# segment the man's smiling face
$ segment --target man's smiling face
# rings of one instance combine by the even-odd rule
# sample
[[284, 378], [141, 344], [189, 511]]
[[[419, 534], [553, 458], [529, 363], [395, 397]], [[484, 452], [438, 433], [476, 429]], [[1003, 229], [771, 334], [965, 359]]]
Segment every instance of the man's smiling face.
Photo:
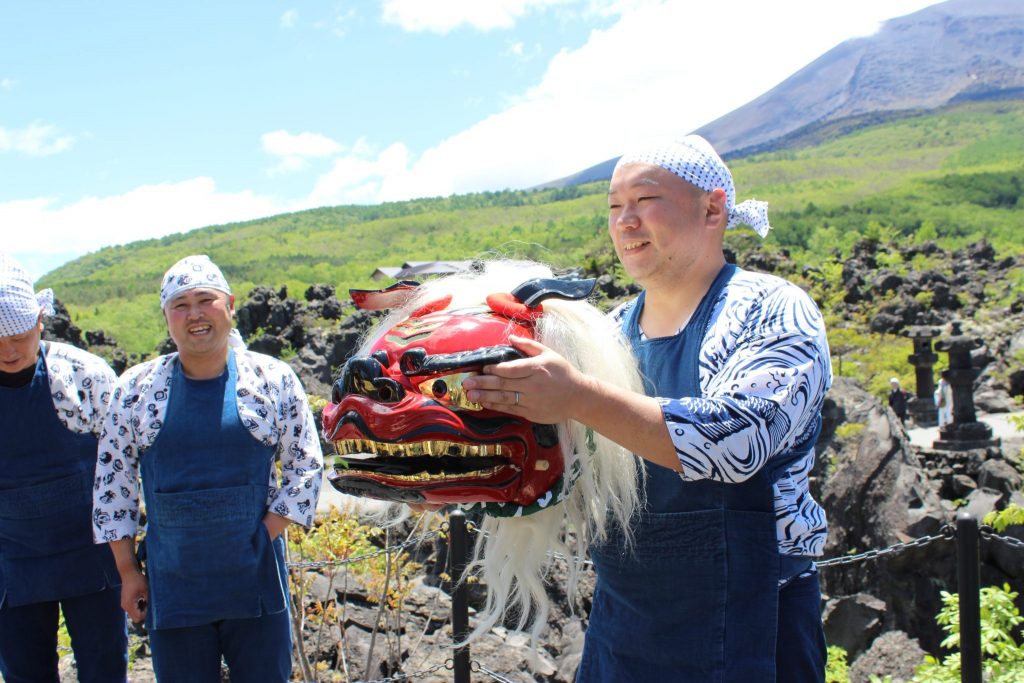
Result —
[[232, 328], [233, 306], [234, 300], [232, 296], [218, 290], [206, 288], [197, 288], [184, 291], [169, 302], [164, 310], [170, 335], [183, 359], [194, 357], [204, 357], [211, 354], [224, 353], [226, 349], [228, 336]]
[[703, 249], [703, 242], [708, 236], [705, 227], [706, 210], [703, 192], [662, 167], [637, 162], [617, 168], [611, 180], [608, 195], [608, 230], [617, 254], [628, 275], [645, 287], [655, 286], [660, 282], [671, 283], [684, 276]]

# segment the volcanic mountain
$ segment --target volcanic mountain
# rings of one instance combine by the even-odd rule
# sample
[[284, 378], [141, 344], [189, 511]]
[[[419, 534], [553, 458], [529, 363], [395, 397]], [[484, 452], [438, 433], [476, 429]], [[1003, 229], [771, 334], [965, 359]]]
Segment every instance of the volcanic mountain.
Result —
[[[802, 139], [817, 140], [823, 130], [832, 130], [839, 121], [845, 129], [967, 100], [1007, 98], [1024, 98], [1024, 3], [1019, 0], [950, 0], [886, 22], [873, 36], [852, 39], [837, 46], [756, 99], [694, 131], [705, 137], [726, 157], [798, 145]], [[615, 158], [543, 186], [562, 187], [611, 177]]]

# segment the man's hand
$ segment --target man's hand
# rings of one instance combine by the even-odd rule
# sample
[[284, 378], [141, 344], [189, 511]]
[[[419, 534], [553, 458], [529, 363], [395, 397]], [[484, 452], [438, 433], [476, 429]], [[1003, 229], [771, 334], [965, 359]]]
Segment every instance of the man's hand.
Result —
[[592, 428], [599, 433], [649, 461], [677, 472], [681, 470], [681, 464], [668, 432], [658, 400], [635, 391], [626, 391], [579, 371], [557, 352], [534, 340], [512, 335], [509, 343], [527, 357], [483, 368], [484, 374], [467, 378], [463, 384], [468, 399], [489, 409], [518, 416], [537, 424], [554, 424], [572, 420]]
[[121, 607], [134, 623], [141, 623], [144, 619], [148, 604], [148, 581], [141, 570], [136, 554], [134, 538], [122, 538], [109, 543], [122, 584], [121, 589]]
[[467, 392], [467, 398], [489, 409], [520, 416], [532, 422], [550, 424], [578, 418], [575, 407], [589, 379], [573, 367], [564, 357], [535, 340], [514, 335], [508, 338], [513, 347], [525, 354], [525, 358], [484, 367], [484, 374], [467, 378], [463, 385]]
[[144, 621], [148, 603], [148, 580], [139, 570], [121, 575], [122, 584], [121, 589], [121, 606], [133, 623], [140, 623]]
[[263, 519], [263, 523], [267, 530], [271, 541], [275, 540], [291, 523], [291, 520], [275, 513], [267, 511]]

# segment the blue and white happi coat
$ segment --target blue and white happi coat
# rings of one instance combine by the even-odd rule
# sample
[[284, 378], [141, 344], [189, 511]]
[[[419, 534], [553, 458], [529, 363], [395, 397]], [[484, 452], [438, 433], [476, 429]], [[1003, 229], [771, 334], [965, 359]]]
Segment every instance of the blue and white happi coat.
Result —
[[116, 375], [106, 362], [97, 356], [65, 343], [44, 341], [46, 349], [46, 366], [54, 409], [58, 419], [70, 432], [78, 434], [91, 433], [99, 437], [102, 427], [116, 379]]
[[[665, 422], [682, 466], [681, 479], [688, 481], [704, 479], [726, 482], [741, 482], [751, 477], [777, 455], [806, 439], [816, 428], [825, 395], [832, 381], [829, 351], [822, 316], [812, 299], [799, 287], [775, 276], [738, 269], [719, 295], [701, 344], [699, 379], [703, 397], [658, 397]], [[789, 467], [773, 486], [777, 536], [781, 555], [817, 556], [822, 553], [828, 530], [824, 511], [809, 493], [808, 478], [814, 463], [814, 450]], [[632, 300], [616, 308], [611, 315], [621, 323], [637, 300]]]
[[[318, 430], [299, 379], [288, 365], [272, 357], [236, 348], [235, 354], [238, 373], [236, 395], [239, 418], [255, 440], [267, 446], [275, 446], [274, 458], [280, 461], [280, 481], [275, 467], [270, 468], [267, 501], [269, 511], [308, 527], [313, 523], [323, 473], [323, 459]], [[147, 448], [155, 442], [164, 422], [177, 353], [172, 353], [128, 369], [118, 380], [100, 439], [94, 491], [94, 538], [98, 542], [135, 538], [139, 519], [139, 463]]]

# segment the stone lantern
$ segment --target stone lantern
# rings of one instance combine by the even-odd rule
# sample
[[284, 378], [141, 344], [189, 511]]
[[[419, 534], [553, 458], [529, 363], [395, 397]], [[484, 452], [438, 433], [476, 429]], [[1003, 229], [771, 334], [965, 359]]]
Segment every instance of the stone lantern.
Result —
[[913, 342], [914, 353], [908, 356], [908, 361], [915, 367], [916, 390], [916, 400], [910, 402], [908, 409], [916, 424], [922, 426], [934, 426], [937, 422], [937, 409], [934, 402], [935, 380], [934, 382], [933, 368], [938, 359], [932, 348], [932, 340], [940, 334], [938, 329], [928, 326], [913, 326], [908, 329], [906, 334]]
[[933, 448], [940, 450], [965, 450], [986, 448], [1000, 445], [1000, 440], [993, 437], [992, 429], [987, 424], [977, 421], [973, 399], [973, 386], [981, 371], [972, 366], [970, 351], [982, 347], [983, 341], [979, 338], [963, 334], [960, 322], [953, 322], [950, 336], [939, 340], [934, 346], [938, 351], [947, 353], [949, 358], [949, 382], [951, 386], [953, 398], [953, 421], [940, 430], [939, 437], [933, 444]]

